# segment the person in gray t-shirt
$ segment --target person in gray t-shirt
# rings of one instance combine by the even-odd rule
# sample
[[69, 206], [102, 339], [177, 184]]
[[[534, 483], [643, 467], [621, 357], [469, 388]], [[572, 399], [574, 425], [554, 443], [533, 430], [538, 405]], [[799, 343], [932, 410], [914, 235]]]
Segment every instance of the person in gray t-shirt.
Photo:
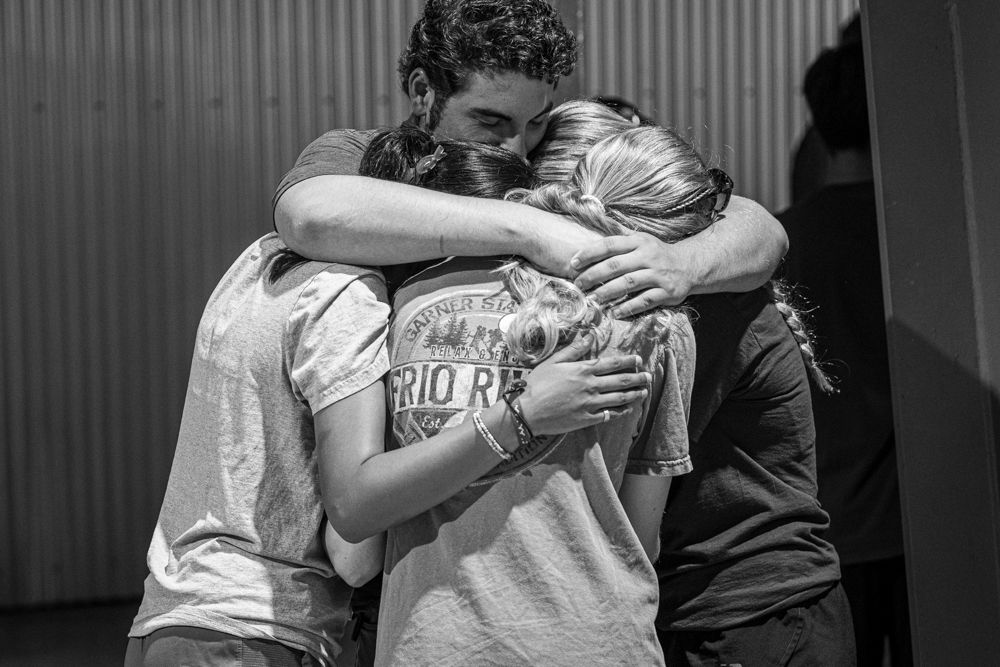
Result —
[[[253, 243], [229, 269], [211, 296], [199, 324], [181, 426], [168, 485], [149, 551], [145, 594], [131, 630], [126, 665], [238, 664], [254, 655], [270, 664], [333, 663], [348, 616], [349, 586], [361, 584], [382, 569], [384, 530], [443, 501], [495, 466], [520, 446], [513, 417], [504, 403], [482, 411], [478, 423], [468, 422], [444, 431], [421, 446], [384, 453], [387, 302], [383, 280], [378, 270], [320, 262], [280, 263], [286, 249], [274, 233]], [[599, 364], [575, 361], [583, 349], [565, 349], [554, 363], [539, 366], [529, 377], [519, 404], [536, 434], [560, 433], [603, 421], [606, 410], [623, 407], [645, 394], [645, 376], [635, 372], [636, 357], [626, 354]]]

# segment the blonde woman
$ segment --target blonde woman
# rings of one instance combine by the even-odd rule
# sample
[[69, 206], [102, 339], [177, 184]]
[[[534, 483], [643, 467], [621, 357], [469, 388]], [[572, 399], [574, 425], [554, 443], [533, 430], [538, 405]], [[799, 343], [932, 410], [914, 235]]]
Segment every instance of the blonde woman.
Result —
[[[836, 552], [823, 536], [830, 519], [817, 501], [815, 443], [810, 386], [828, 393], [832, 386], [814, 357], [810, 336], [781, 283], [773, 282], [752, 292], [705, 295], [689, 300], [698, 353], [688, 426], [693, 472], [675, 480], [662, 522], [660, 557], [656, 565], [660, 586], [660, 609], [656, 624], [668, 665], [736, 664], [854, 664], [854, 640]], [[577, 162], [596, 141], [613, 134], [632, 132], [633, 123], [600, 103], [577, 101], [554, 109], [550, 129], [536, 156], [536, 168], [547, 180], [575, 179]], [[608, 218], [619, 217], [611, 206]], [[657, 232], [638, 228], [636, 233]]]
[[[620, 409], [607, 409], [603, 422], [556, 438], [534, 437], [531, 414], [522, 413], [522, 450], [453, 498], [389, 530], [376, 665], [438, 664], [655, 665], [664, 663], [655, 633], [657, 531], [672, 477], [689, 472], [686, 423], [694, 360], [690, 325], [683, 310], [663, 309], [633, 320], [616, 320], [570, 283], [500, 258], [453, 258], [426, 269], [404, 282], [396, 293], [390, 333], [389, 393], [396, 443], [420, 448], [424, 439], [471, 419], [488, 405], [506, 401], [518, 412], [521, 379], [534, 365], [571, 341], [590, 340], [594, 357], [631, 353], [650, 378], [648, 395], [624, 415]], [[641, 128], [593, 146], [576, 181], [535, 191], [520, 189], [512, 196], [607, 235], [648, 228], [673, 241], [711, 224], [721, 182], [683, 141], [662, 128]], [[372, 141], [364, 163], [379, 164], [383, 177], [450, 192], [480, 180], [503, 183], [510, 170], [497, 163], [520, 158], [467, 142], [409, 141], [415, 130], [402, 128]], [[504, 280], [495, 270], [509, 264]]]

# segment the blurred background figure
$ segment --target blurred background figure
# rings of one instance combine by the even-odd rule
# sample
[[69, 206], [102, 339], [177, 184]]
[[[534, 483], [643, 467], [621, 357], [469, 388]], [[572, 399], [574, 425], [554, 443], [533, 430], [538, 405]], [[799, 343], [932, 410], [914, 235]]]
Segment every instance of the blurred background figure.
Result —
[[[829, 153], [815, 126], [811, 124], [806, 129], [794, 153], [791, 175], [791, 202], [798, 202], [824, 185], [826, 178]], [[839, 46], [854, 43], [860, 44], [862, 38], [860, 13], [855, 13], [851, 19], [841, 27], [839, 35]]]
[[821, 182], [779, 216], [791, 240], [785, 276], [799, 285], [815, 307], [812, 323], [832, 374], [837, 377], [839, 394], [813, 394], [817, 439], [817, 460], [820, 502], [832, 517], [827, 539], [835, 545], [841, 557], [843, 584], [851, 604], [860, 666], [882, 665], [887, 642], [893, 666], [912, 664], [886, 335], [862, 45], [859, 36], [821, 54], [808, 69], [803, 88], [812, 116], [813, 128], [823, 150]]

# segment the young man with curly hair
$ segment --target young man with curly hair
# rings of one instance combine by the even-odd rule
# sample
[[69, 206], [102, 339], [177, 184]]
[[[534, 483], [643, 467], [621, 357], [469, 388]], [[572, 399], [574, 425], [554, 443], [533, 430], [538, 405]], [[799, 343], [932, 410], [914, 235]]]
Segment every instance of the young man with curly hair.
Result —
[[[725, 217], [709, 231], [671, 245], [645, 234], [604, 238], [554, 214], [512, 202], [469, 198], [356, 175], [360, 160], [375, 130], [340, 129], [327, 132], [308, 146], [281, 182], [273, 199], [275, 227], [290, 248], [309, 258], [358, 264], [390, 266], [451, 256], [521, 255], [549, 273], [570, 277], [605, 302], [626, 296], [615, 312], [621, 315], [679, 303], [691, 293], [752, 290], [769, 279], [786, 248], [783, 228], [757, 203], [734, 196]], [[540, 0], [428, 0], [398, 64], [400, 84], [409, 101], [410, 117], [405, 121], [440, 136], [498, 145], [528, 157], [544, 136], [559, 80], [572, 72], [576, 61], [577, 41], [550, 5]], [[362, 609], [360, 664], [370, 664], [378, 602], [378, 580], [355, 594], [355, 607]]]
[[[333, 130], [311, 143], [281, 182], [273, 198], [275, 227], [290, 248], [309, 258], [366, 265], [391, 265], [456, 255], [477, 256], [520, 254], [550, 273], [571, 277], [605, 302], [629, 295], [619, 307], [624, 314], [678, 303], [693, 293], [754, 290], [770, 278], [788, 243], [781, 225], [757, 203], [735, 196], [725, 217], [711, 230], [670, 246], [642, 233], [602, 239], [554, 215], [510, 202], [475, 200], [357, 176], [357, 166], [372, 131]], [[441, 136], [499, 145], [527, 157], [543, 137], [560, 78], [573, 72], [577, 42], [551, 6], [541, 0], [428, 0], [399, 62], [400, 83], [410, 102], [410, 122]]]

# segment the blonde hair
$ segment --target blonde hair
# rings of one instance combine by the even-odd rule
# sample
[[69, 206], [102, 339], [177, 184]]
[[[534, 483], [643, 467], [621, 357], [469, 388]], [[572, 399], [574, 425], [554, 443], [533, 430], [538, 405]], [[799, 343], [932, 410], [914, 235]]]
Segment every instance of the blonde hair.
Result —
[[[676, 133], [658, 126], [634, 127], [597, 141], [579, 159], [567, 181], [549, 183], [534, 190], [514, 190], [507, 197], [556, 214], [570, 215], [576, 222], [605, 236], [646, 232], [670, 244], [706, 228], [713, 221], [706, 201], [671, 211], [671, 207], [713, 187], [713, 180], [699, 154]], [[533, 364], [552, 354], [564, 342], [579, 332], [596, 331], [595, 347], [603, 346], [610, 336], [610, 323], [601, 306], [569, 281], [543, 274], [522, 259], [502, 267], [505, 285], [520, 306], [507, 332], [507, 343], [514, 355]], [[673, 311], [664, 307], [633, 319], [623, 342], [624, 348], [635, 350], [643, 337], [663, 338], [668, 332]]]
[[[692, 146], [670, 130], [650, 126], [638, 127], [605, 105], [594, 101], [576, 100], [566, 102], [553, 109], [545, 136], [533, 155], [537, 176], [550, 183], [531, 193], [516, 191], [509, 197], [557, 213], [569, 215], [584, 226], [608, 236], [645, 231], [665, 242], [675, 242], [712, 224], [707, 212], [691, 209], [662, 213], [709, 183], [706, 166]], [[606, 342], [610, 327], [599, 304], [585, 295], [571, 282], [542, 274], [521, 259], [503, 267], [507, 287], [522, 305], [506, 335], [509, 348], [527, 361], [538, 362], [551, 354], [560, 344], [580, 331], [595, 330], [602, 334], [595, 341], [595, 347]], [[792, 305], [790, 287], [774, 279], [764, 286], [794, 337], [812, 381], [826, 394], [836, 391], [816, 358], [809, 330], [799, 310]], [[665, 307], [634, 320], [625, 343], [634, 347], [639, 335], [661, 335], [669, 324], [671, 311]], [[637, 159], [625, 169], [613, 165], [614, 157], [604, 151], [617, 151], [617, 158], [629, 156]], [[626, 137], [631, 149], [608, 142], [614, 137]], [[609, 184], [599, 182], [608, 172], [618, 170]], [[632, 196], [650, 208], [630, 206]]]
[[800, 310], [792, 304], [792, 288], [782, 280], [772, 279], [764, 287], [769, 292], [772, 301], [783, 317], [786, 324], [792, 333], [806, 366], [808, 374], [820, 390], [827, 394], [832, 394], [838, 391], [833, 385], [816, 356], [813, 345], [812, 334], [808, 327]]
[[539, 178], [546, 182], [564, 181], [569, 179], [579, 162], [591, 147], [601, 140], [629, 129], [633, 129], [635, 125], [604, 104], [583, 100], [570, 100], [554, 108], [549, 116], [549, 123], [543, 139], [533, 152], [532, 161]]

